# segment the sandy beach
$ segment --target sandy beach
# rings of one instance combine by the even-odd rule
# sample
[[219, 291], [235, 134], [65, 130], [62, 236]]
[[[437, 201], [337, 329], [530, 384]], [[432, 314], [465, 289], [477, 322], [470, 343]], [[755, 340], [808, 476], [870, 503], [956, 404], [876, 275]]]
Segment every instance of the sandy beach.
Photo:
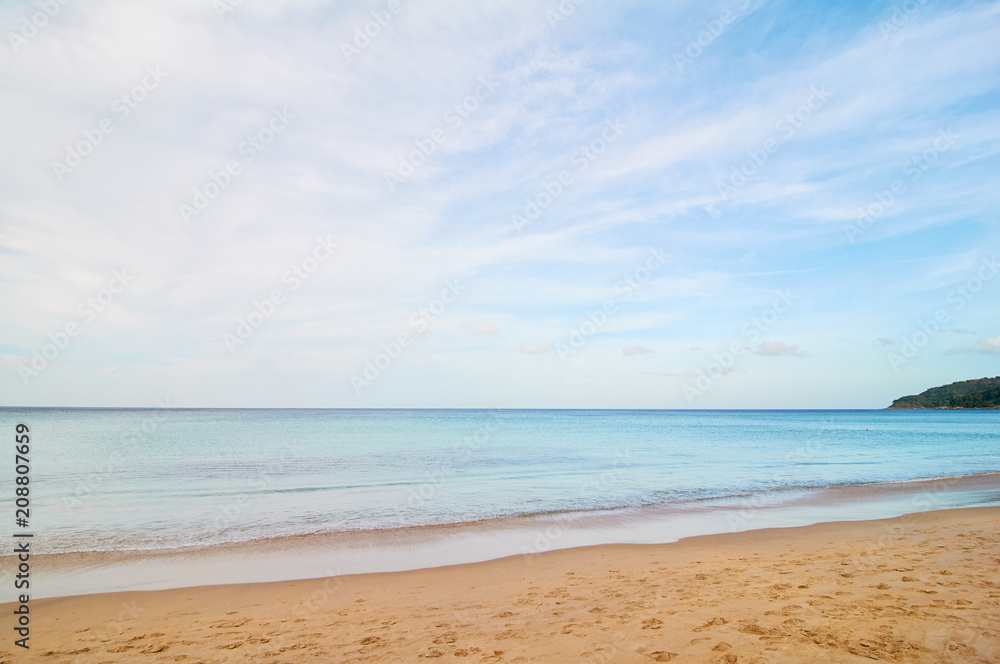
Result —
[[138, 661], [211, 662], [407, 662], [437, 658], [489, 662], [859, 662], [871, 659], [906, 662], [997, 662], [1000, 650], [1000, 508], [986, 507], [923, 513], [885, 520], [831, 523], [691, 538], [667, 545], [617, 545], [579, 548], [434, 569], [289, 582], [195, 587], [161, 591], [78, 596], [32, 601], [31, 654], [4, 644], [3, 661], [44, 661], [58, 664]]

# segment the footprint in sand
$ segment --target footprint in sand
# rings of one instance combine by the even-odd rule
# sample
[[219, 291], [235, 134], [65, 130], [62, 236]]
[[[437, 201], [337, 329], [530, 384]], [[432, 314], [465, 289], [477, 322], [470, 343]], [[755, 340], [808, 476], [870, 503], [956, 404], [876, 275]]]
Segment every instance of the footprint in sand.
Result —
[[652, 661], [661, 662], [668, 662], [674, 659], [679, 654], [670, 652], [662, 651], [656, 651], [651, 653]]
[[437, 658], [442, 657], [446, 654], [444, 652], [438, 649], [431, 649], [426, 653], [422, 653], [417, 656], [420, 658]]
[[705, 624], [701, 626], [697, 627], [692, 630], [695, 632], [700, 632], [705, 631], [709, 629], [714, 626], [720, 626], [725, 625], [729, 622], [725, 619], [720, 617], [716, 617], [709, 621]]
[[210, 624], [209, 627], [214, 629], [233, 628], [237, 628], [242, 626], [248, 623], [250, 621], [245, 618], [244, 619], [236, 620], [221, 621], [214, 623]]
[[750, 624], [746, 625], [740, 627], [739, 630], [741, 633], [760, 636], [767, 635], [768, 631], [755, 623]]
[[368, 653], [381, 648], [387, 647], [389, 645], [384, 640], [376, 636], [371, 636], [363, 638], [357, 643], [362, 647], [357, 651], [361, 654], [368, 654]]

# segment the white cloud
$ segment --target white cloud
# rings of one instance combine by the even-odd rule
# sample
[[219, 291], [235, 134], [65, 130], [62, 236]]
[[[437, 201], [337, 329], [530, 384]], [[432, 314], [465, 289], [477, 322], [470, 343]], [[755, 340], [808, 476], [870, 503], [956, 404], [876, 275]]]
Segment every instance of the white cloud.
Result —
[[756, 352], [758, 355], [769, 356], [791, 356], [804, 357], [809, 354], [804, 352], [796, 345], [790, 345], [784, 342], [778, 341], [769, 342], [765, 341], [760, 343], [757, 347]]
[[463, 329], [476, 336], [494, 336], [497, 332], [496, 326], [489, 322], [485, 321], [477, 321], [464, 324]]
[[678, 369], [673, 369], [666, 372], [649, 372], [645, 371], [639, 372], [644, 375], [657, 376], [655, 377], [678, 378], [690, 378], [695, 377], [699, 374], [690, 371]]
[[653, 352], [652, 349], [642, 346], [630, 346], [622, 349], [622, 353], [626, 356], [630, 356], [646, 354]]
[[[394, 381], [408, 371], [445, 405], [466, 399], [459, 362], [452, 381], [439, 381], [441, 367], [459, 355], [499, 389], [523, 389], [524, 376], [512, 374], [510, 350], [485, 343], [472, 352], [468, 335], [550, 340], [601, 303], [649, 246], [663, 246], [673, 260], [612, 316], [600, 334], [640, 340], [663, 357], [738, 337], [748, 302], [767, 306], [774, 289], [794, 286], [804, 297], [780, 323], [818, 355], [824, 330], [840, 324], [895, 331], [900, 321], [856, 293], [905, 294], [936, 307], [946, 258], [928, 254], [920, 265], [903, 266], [898, 247], [850, 275], [862, 257], [841, 252], [840, 228], [939, 128], [953, 123], [961, 142], [865, 236], [867, 240], [967, 222], [963, 260], [989, 248], [971, 229], [999, 202], [986, 174], [1000, 154], [1000, 123], [996, 122], [997, 4], [925, 8], [887, 43], [873, 26], [802, 41], [800, 57], [730, 61], [720, 40], [682, 78], [662, 69], [663, 30], [650, 39], [630, 26], [631, 5], [588, 5], [554, 31], [532, 0], [406, 3], [394, 22], [348, 63], [339, 48], [370, 15], [372, 4], [312, 0], [247, 1], [220, 20], [206, 0], [151, 0], [140, 5], [97, 0], [63, 5], [58, 16], [18, 52], [0, 48], [1, 145], [0, 176], [0, 331], [11, 353], [38, 348], [117, 267], [135, 271], [136, 282], [35, 387], [0, 377], [0, 398], [45, 403], [61, 392], [102, 394], [89, 385], [111, 366], [125, 396], [182, 375], [184, 391], [239, 398], [324, 399], [332, 376], [348, 376], [366, 356], [407, 327], [411, 314], [437, 296], [445, 279], [462, 277], [470, 287], [434, 321], [379, 389], [390, 406], [409, 397]], [[810, 86], [826, 82], [832, 98], [733, 200], [717, 206], [716, 182], [774, 130], [775, 121], [801, 103]], [[628, 128], [524, 234], [513, 233], [509, 215], [599, 132], [606, 118], [621, 115]], [[273, 288], [285, 288], [287, 303], [231, 358], [220, 337]], [[234, 158], [243, 171], [189, 226], [180, 220], [177, 206]], [[294, 292], [282, 280], [283, 271], [306, 256], [317, 236], [330, 233], [343, 248]], [[107, 116], [116, 126], [60, 185], [51, 165]], [[383, 174], [441, 127], [447, 136], [406, 182], [389, 193]], [[704, 8], [684, 3], [656, 8], [664, 30], [681, 43], [702, 27]], [[251, 162], [238, 147], [285, 106], [296, 118]], [[151, 65], [170, 74], [124, 119], [109, 105], [137, 84]], [[487, 76], [497, 80], [496, 91], [456, 129], [443, 117]], [[566, 389], [541, 362], [525, 361], [542, 396]], [[0, 4], [0, 24], [14, 26], [36, 6], [26, 0]], [[740, 68], [746, 78], [720, 86], [711, 73], [715, 66]], [[619, 370], [594, 354], [574, 362], [600, 375]], [[802, 355], [797, 346], [760, 346], [761, 354]], [[286, 374], [296, 375], [289, 389], [267, 392]], [[735, 29], [723, 37], [735, 47], [748, 35]], [[969, 317], [961, 323], [976, 330], [990, 322]], [[548, 346], [525, 345], [520, 352], [545, 353]], [[788, 21], [809, 21], [783, 6]]]
[[526, 354], [545, 354], [551, 352], [551, 347], [544, 345], [538, 345], [524, 344], [519, 347], [520, 352]]
[[982, 353], [993, 354], [1000, 354], [1000, 336], [992, 338], [982, 338], [976, 341], [972, 348], [973, 351]]

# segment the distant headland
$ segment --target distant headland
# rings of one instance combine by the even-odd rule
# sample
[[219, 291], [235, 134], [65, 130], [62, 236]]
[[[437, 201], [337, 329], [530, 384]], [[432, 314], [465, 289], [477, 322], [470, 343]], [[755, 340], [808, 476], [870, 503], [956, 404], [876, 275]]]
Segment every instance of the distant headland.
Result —
[[992, 378], [985, 378], [963, 381], [929, 389], [917, 395], [905, 396], [895, 400], [887, 409], [1000, 409], [1000, 376]]

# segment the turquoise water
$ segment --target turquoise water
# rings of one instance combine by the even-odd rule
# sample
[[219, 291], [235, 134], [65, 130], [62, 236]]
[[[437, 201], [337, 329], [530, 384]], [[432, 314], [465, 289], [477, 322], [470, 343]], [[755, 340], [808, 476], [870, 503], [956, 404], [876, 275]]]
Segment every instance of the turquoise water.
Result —
[[[15, 423], [29, 424], [32, 436], [32, 528], [39, 552], [158, 550], [309, 534], [393, 529], [534, 515], [574, 517], [617, 508], [653, 506], [664, 509], [723, 503], [753, 505], [807, 496], [828, 487], [1000, 472], [1000, 411], [570, 411], [548, 410], [361, 410], [2, 409], [0, 428], [13, 441]], [[6, 465], [0, 511], [13, 517], [12, 463]]]

